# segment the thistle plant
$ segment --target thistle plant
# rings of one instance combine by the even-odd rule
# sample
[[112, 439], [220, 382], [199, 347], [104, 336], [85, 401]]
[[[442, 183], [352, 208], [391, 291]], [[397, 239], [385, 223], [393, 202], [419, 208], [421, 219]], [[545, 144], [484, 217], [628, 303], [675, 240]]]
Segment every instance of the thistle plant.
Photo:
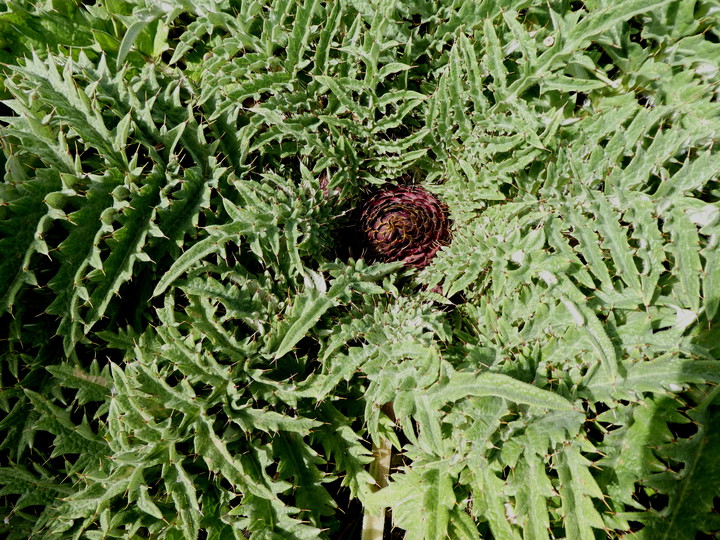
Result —
[[[0, 490], [0, 537], [9, 539], [332, 540], [383, 536], [385, 515], [408, 540], [555, 539], [699, 540], [720, 535], [720, 12], [716, 0], [433, 0], [261, 0], [129, 1], [0, 0]], [[354, 215], [367, 252], [346, 258], [332, 234], [373, 187], [381, 186]], [[418, 185], [393, 185], [412, 176]]]
[[405, 185], [386, 185], [363, 202], [359, 212], [359, 230], [362, 235], [362, 242], [368, 249], [370, 259], [388, 262], [401, 260], [405, 265], [420, 268], [427, 266], [441, 247], [449, 243], [450, 231], [447, 206], [434, 195], [421, 186]]

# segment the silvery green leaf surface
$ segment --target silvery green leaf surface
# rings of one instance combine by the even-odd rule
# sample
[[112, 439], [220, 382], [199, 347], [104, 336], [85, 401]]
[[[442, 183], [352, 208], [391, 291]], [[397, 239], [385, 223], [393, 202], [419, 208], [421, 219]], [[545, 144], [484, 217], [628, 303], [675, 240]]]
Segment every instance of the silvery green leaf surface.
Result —
[[[720, 374], [720, 158], [720, 31], [716, 2], [705, 0], [386, 2], [304, 0], [98, 1], [0, 2], [0, 505], [2, 538], [311, 539], [485, 539], [710, 538], [720, 535], [718, 405]], [[422, 237], [403, 227], [388, 196], [390, 220], [363, 224], [390, 242], [414, 237], [406, 252], [427, 254], [422, 266], [408, 267], [402, 259], [374, 262], [358, 237], [358, 206], [377, 191], [424, 193], [447, 212], [442, 238]], [[384, 531], [364, 525], [363, 514], [388, 517]], [[435, 222], [411, 229], [432, 232]]]

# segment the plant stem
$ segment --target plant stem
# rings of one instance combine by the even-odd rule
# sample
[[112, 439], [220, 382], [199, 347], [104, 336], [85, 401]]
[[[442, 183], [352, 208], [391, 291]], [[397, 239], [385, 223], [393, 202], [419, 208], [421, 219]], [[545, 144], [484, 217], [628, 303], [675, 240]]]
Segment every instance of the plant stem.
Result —
[[[370, 465], [370, 473], [376, 481], [376, 490], [382, 489], [388, 485], [388, 480], [390, 468], [392, 449], [391, 443], [384, 438], [379, 445], [373, 445], [373, 454], [375, 458]], [[365, 507], [363, 521], [362, 540], [382, 540], [384, 531], [385, 521], [385, 508], [381, 509], [378, 516]]]

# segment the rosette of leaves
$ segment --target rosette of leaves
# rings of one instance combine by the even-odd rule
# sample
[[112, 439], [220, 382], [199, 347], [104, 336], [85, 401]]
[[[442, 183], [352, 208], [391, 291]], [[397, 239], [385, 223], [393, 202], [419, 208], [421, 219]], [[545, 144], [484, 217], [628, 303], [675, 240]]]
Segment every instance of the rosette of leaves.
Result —
[[434, 195], [421, 186], [413, 185], [388, 185], [373, 194], [362, 203], [359, 209], [359, 225], [363, 246], [369, 259], [387, 262], [402, 261], [405, 265], [420, 268], [427, 266], [440, 248], [449, 243], [451, 237], [447, 206]]

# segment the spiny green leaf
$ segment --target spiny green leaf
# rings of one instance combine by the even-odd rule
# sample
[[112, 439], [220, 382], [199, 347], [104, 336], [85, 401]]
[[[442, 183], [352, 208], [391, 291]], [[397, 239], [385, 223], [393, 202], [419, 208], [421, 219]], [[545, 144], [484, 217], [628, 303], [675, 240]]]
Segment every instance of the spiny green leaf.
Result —
[[559, 491], [562, 503], [562, 511], [566, 530], [569, 537], [587, 540], [592, 540], [595, 536], [593, 528], [604, 529], [604, 524], [598, 512], [593, 505], [590, 497], [602, 497], [602, 494], [588, 469], [589, 461], [585, 459], [572, 447], [561, 452], [557, 457], [558, 463]]
[[546, 474], [544, 465], [538, 456], [526, 453], [524, 460], [520, 461], [515, 471], [518, 481], [525, 485], [528, 489], [521, 489], [517, 495], [516, 511], [521, 519], [527, 516], [526, 535], [538, 539], [549, 538], [548, 531], [550, 527], [547, 500], [555, 494], [550, 481]]
[[300, 67], [302, 58], [308, 43], [311, 27], [311, 22], [313, 17], [319, 6], [319, 0], [305, 0], [302, 6], [298, 6], [294, 21], [293, 32], [289, 37], [289, 41], [287, 51], [287, 61], [285, 66], [288, 72], [292, 72]]
[[197, 538], [200, 527], [200, 508], [198, 502], [196, 488], [192, 479], [185, 470], [181, 463], [174, 463], [167, 466], [163, 480], [167, 490], [170, 494], [174, 503], [176, 511], [176, 515], [175, 520], [179, 521], [180, 531], [184, 538]]
[[677, 210], [672, 213], [671, 218], [665, 225], [665, 230], [669, 229], [672, 236], [675, 258], [675, 266], [680, 285], [676, 291], [679, 298], [682, 303], [681, 307], [690, 308], [697, 316], [700, 305], [700, 274], [702, 270], [699, 252], [699, 241], [696, 227], [684, 212]]
[[196, 424], [196, 433], [194, 439], [195, 450], [207, 463], [210, 470], [221, 472], [230, 482], [242, 489], [270, 501], [274, 500], [274, 496], [264, 484], [262, 478], [253, 478], [244, 468], [239, 458], [231, 455], [224, 441], [218, 437], [213, 428], [211, 418], [203, 416]]
[[470, 373], [456, 373], [446, 382], [441, 384], [429, 393], [430, 402], [437, 408], [467, 396], [483, 397], [488, 396], [495, 396], [518, 403], [555, 410], [573, 410], [573, 404], [563, 397], [555, 393], [537, 387], [505, 375], [497, 373], [484, 373], [477, 375]]
[[715, 245], [714, 247], [709, 247], [705, 252], [705, 259], [703, 287], [703, 302], [705, 309], [706, 316], [708, 321], [712, 321], [717, 313], [720, 305], [720, 252]]
[[160, 510], [149, 495], [147, 486], [143, 485], [139, 487], [137, 502], [138, 508], [144, 512], [160, 520], [165, 518]]
[[489, 72], [493, 74], [495, 81], [496, 92], [498, 92], [498, 96], [502, 98], [507, 83], [506, 76], [506, 69], [503, 63], [503, 55], [498, 37], [491, 19], [486, 19], [484, 23], [484, 38]]
[[97, 363], [93, 363], [89, 373], [78, 367], [72, 367], [66, 364], [45, 367], [53, 376], [61, 381], [63, 386], [80, 390], [78, 393], [78, 400], [81, 405], [91, 401], [104, 401], [110, 394], [111, 382], [107, 375], [107, 369], [100, 371]]
[[586, 390], [595, 400], [604, 401], [614, 398], [623, 399], [635, 396], [642, 392], [656, 392], [663, 393], [672, 388], [690, 383], [720, 382], [720, 364], [712, 360], [688, 360], [679, 358], [672, 354], [668, 354], [651, 361], [635, 362], [624, 362], [620, 367], [620, 371], [625, 373], [622, 377], [616, 380], [610, 379], [602, 372], [597, 372], [590, 377], [586, 384]]
[[[118, 292], [120, 286], [131, 278], [135, 263], [144, 259], [144, 250], [156, 213], [154, 206], [157, 202], [161, 183], [164, 179], [164, 174], [156, 171], [146, 179], [145, 184], [131, 200], [132, 208], [125, 219], [121, 221], [121, 227], [112, 234], [111, 240], [111, 252], [103, 263], [102, 271], [96, 269], [94, 273], [98, 283], [92, 288], [88, 302], [90, 307], [83, 319], [85, 332], [99, 321], [104, 314], [114, 294]], [[102, 279], [97, 279], [98, 274], [102, 274]], [[91, 280], [94, 274], [89, 274]]]
[[197, 242], [177, 259], [172, 266], [159, 280], [153, 292], [153, 296], [157, 296], [161, 294], [178, 278], [183, 275], [186, 271], [200, 260], [213, 253], [218, 253], [223, 247], [224, 243], [230, 240], [230, 238], [214, 236], [210, 236], [198, 242]]
[[481, 473], [477, 475], [475, 482], [474, 490], [483, 506], [483, 514], [487, 519], [491, 530], [494, 536], [500, 538], [506, 538], [509, 540], [519, 540], [520, 536], [517, 531], [512, 527], [508, 517], [507, 508], [504, 503], [507, 497], [503, 496], [504, 484], [489, 467], [484, 467]]
[[[715, 456], [720, 445], [719, 418], [715, 407], [695, 411], [692, 420], [698, 424], [698, 432], [690, 440], [678, 442], [667, 457], [685, 463], [681, 475], [672, 474], [668, 471], [650, 476], [647, 481], [648, 485], [659, 488], [663, 492], [669, 491], [673, 496], [667, 513], [655, 516], [650, 528], [650, 534], [665, 540], [673, 538], [684, 539], [694, 538], [699, 524], [704, 522], [713, 506], [712, 495], [717, 493], [720, 486], [720, 471]], [[709, 397], [709, 403], [714, 399], [712, 393]]]
[[597, 229], [603, 236], [604, 244], [612, 255], [612, 259], [617, 266], [617, 273], [636, 294], [640, 295], [640, 276], [633, 259], [633, 253], [627, 239], [627, 234], [618, 223], [617, 214], [611, 208], [607, 200], [603, 196], [595, 195], [593, 199], [597, 217], [596, 223]]

